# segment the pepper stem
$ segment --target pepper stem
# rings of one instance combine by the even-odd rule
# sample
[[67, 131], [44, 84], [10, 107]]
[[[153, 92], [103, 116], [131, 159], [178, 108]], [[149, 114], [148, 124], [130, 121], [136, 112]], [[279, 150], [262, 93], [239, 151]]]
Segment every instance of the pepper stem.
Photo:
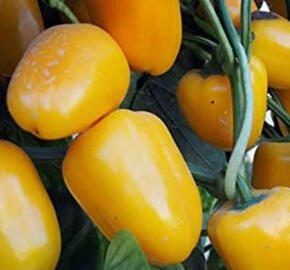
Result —
[[264, 138], [263, 136], [261, 140], [267, 142], [290, 142], [290, 135], [286, 136], [281, 137], [281, 136], [272, 138], [268, 139], [270, 138]]
[[[247, 56], [236, 31], [233, 24], [226, 6], [225, 0], [217, 1], [217, 7], [220, 12], [222, 21], [231, 43], [234, 53], [237, 58], [240, 68], [235, 70], [235, 72], [240, 72], [242, 87], [235, 89], [232, 86], [233, 96], [234, 110], [242, 108], [242, 117], [237, 118], [241, 120], [240, 124], [235, 117], [234, 121], [235, 129], [239, 131], [235, 141], [236, 141], [227, 169], [225, 179], [225, 191], [228, 199], [235, 199], [237, 180], [240, 167], [243, 161], [251, 131], [253, 120], [253, 95], [251, 79]], [[247, 184], [241, 191], [242, 193], [247, 188]], [[239, 100], [241, 96], [245, 97], [243, 101]], [[242, 196], [246, 199], [250, 197], [246, 195]], [[248, 186], [247, 193], [251, 193], [251, 192]], [[235, 93], [237, 90], [242, 92], [238, 93]], [[240, 103], [244, 101], [244, 104]], [[243, 0], [248, 1], [250, 0]]]
[[240, 177], [242, 176], [238, 176], [237, 183], [237, 185], [240, 196], [243, 203], [246, 203], [252, 200], [253, 198], [253, 196], [249, 187], [245, 181], [245, 180]]
[[268, 96], [267, 103], [268, 101], [268, 106], [276, 115], [280, 117], [282, 121], [286, 124], [289, 129], [290, 127], [290, 115], [286, 112], [284, 108], [277, 103], [273, 98], [269, 97]]
[[231, 72], [234, 62], [234, 54], [230, 43], [221, 23], [216, 13], [210, 0], [201, 0], [201, 4], [209, 19], [211, 24], [213, 27], [216, 33], [216, 35], [220, 42], [220, 45], [222, 49], [224, 59], [224, 69], [227, 74]]
[[244, 48], [248, 57], [248, 59], [250, 59], [251, 51], [251, 38], [252, 40], [251, 31], [251, 1], [247, 0], [242, 0], [241, 15], [241, 24], [240, 22], [241, 28], [241, 42]]
[[196, 15], [193, 16], [194, 21], [200, 29], [204, 31], [207, 35], [213, 39], [217, 39], [216, 34], [214, 30], [209, 23], [208, 23], [200, 18]]
[[200, 46], [193, 42], [187, 41], [188, 40], [183, 40], [183, 45], [184, 45], [192, 50], [196, 57], [200, 58], [201, 60], [208, 61], [211, 59], [211, 54], [209, 53]]
[[66, 15], [70, 20], [73, 23], [79, 23], [79, 21], [78, 19], [70, 9], [64, 2], [57, 0], [41, 0], [46, 4], [47, 4], [52, 8], [54, 8], [60, 11]]
[[187, 33], [183, 33], [183, 38], [184, 40], [192, 42], [209, 47], [210, 48], [215, 48], [218, 44], [215, 42], [211, 40], [204, 37]]

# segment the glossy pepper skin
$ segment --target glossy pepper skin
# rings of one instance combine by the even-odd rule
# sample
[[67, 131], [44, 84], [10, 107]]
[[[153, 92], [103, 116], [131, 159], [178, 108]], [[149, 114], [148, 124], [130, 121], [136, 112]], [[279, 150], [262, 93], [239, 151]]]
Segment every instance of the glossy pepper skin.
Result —
[[0, 0], [0, 73], [9, 77], [13, 72], [15, 68], [29, 44], [43, 29], [43, 22], [37, 0]]
[[[234, 25], [237, 29], [238, 28], [240, 27], [241, 13], [241, 5], [242, 1], [240, 0], [226, 0], [226, 4], [231, 17]], [[253, 12], [257, 10], [257, 5], [256, 7], [255, 1], [252, 0], [251, 3], [251, 11]]]
[[0, 269], [19, 270], [54, 270], [60, 254], [60, 232], [58, 222], [53, 207], [36, 170], [30, 159], [18, 146], [6, 141], [0, 140], [0, 239]]
[[63, 164], [63, 173], [66, 184], [73, 195], [103, 233], [110, 239], [121, 229], [128, 229], [135, 235], [149, 259], [151, 263], [158, 265], [174, 264], [185, 260], [197, 243], [201, 229], [202, 217], [201, 201], [198, 190], [182, 156], [163, 122], [153, 114], [145, 112], [134, 112], [127, 110], [117, 110], [106, 117], [75, 140], [69, 149]]
[[233, 205], [230, 201], [210, 217], [208, 224], [208, 234], [212, 243], [229, 270], [289, 270], [290, 268], [290, 261], [287, 255], [290, 251], [290, 189], [286, 187], [278, 187], [271, 190], [267, 191], [263, 200], [244, 209], [232, 209]]
[[252, 184], [254, 188], [259, 189], [269, 189], [278, 186], [285, 186], [290, 187], [290, 142], [263, 142], [258, 148], [255, 154], [254, 160], [253, 171], [253, 175]]
[[122, 51], [111, 37], [101, 29], [95, 26], [87, 24], [76, 24], [72, 25], [62, 25], [53, 27], [45, 31], [34, 41], [25, 54], [15, 72], [9, 85], [7, 101], [9, 110], [15, 121], [25, 130], [42, 139], [59, 139], [84, 131], [96, 121], [119, 106], [127, 91], [129, 83], [130, 73], [128, 63]]
[[[233, 119], [232, 102], [231, 87], [229, 79], [226, 75], [211, 75], [207, 77], [203, 77], [200, 70], [193, 70], [186, 74], [181, 80], [178, 86], [177, 97], [181, 110], [192, 129], [204, 140], [218, 148], [229, 151], [233, 146]], [[250, 65], [253, 86], [254, 104], [254, 110], [252, 131], [248, 145], [249, 148], [254, 144], [260, 135], [262, 130], [266, 111], [267, 87], [267, 75], [266, 70], [263, 64], [258, 58], [253, 56], [251, 60]]]
[[82, 23], [92, 23], [92, 21], [89, 12], [85, 3], [85, 0], [65, 0], [65, 2], [67, 5], [79, 20]]
[[130, 65], [135, 71], [144, 72], [148, 72], [153, 75], [159, 75], [167, 71], [173, 64], [177, 56], [181, 44], [182, 34], [182, 28], [180, 7], [179, 0], [148, 0], [144, 1], [128, 0], [86, 0], [87, 5], [92, 18], [93, 22], [107, 31], [117, 42], [124, 51]]
[[[288, 114], [290, 114], [290, 90], [286, 91], [284, 90], [279, 90], [275, 89], [275, 91], [283, 105]], [[289, 134], [289, 132], [286, 126], [282, 121], [282, 120], [278, 118], [278, 123], [281, 131], [284, 136], [290, 135]]]
[[290, 66], [290, 22], [276, 14], [267, 12], [257, 12], [253, 14], [252, 27], [255, 37], [252, 47], [253, 54], [257, 56], [262, 60], [266, 67], [268, 75], [269, 86], [280, 89], [290, 89], [290, 78], [289, 74]]

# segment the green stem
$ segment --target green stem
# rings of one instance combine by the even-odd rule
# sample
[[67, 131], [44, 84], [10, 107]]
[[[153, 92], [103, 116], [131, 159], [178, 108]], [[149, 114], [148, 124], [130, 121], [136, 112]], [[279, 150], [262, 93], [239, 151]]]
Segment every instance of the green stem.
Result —
[[243, 121], [244, 109], [244, 94], [243, 90], [241, 74], [240, 69], [237, 65], [231, 74], [229, 74], [232, 90], [232, 99], [233, 107], [234, 125], [233, 132], [234, 137], [233, 139], [235, 145], [238, 139]]
[[201, 60], [208, 61], [211, 59], [211, 54], [204, 50], [203, 48], [196, 44], [192, 42], [189, 42], [185, 40], [183, 40], [183, 44], [187, 47], [191, 49], [197, 57], [201, 59]]
[[[277, 104], [279, 106], [287, 113], [288, 113], [284, 105], [275, 91], [271, 88], [269, 88], [268, 92], [269, 92], [273, 99]], [[290, 133], [290, 128], [288, 125], [287, 128]]]
[[201, 4], [204, 10], [208, 16], [212, 26], [213, 27], [220, 42], [220, 45], [222, 49], [224, 58], [224, 68], [227, 74], [231, 72], [234, 62], [234, 54], [230, 43], [226, 34], [218, 17], [216, 13], [210, 0], [201, 0]]
[[[244, 109], [242, 113], [244, 117], [242, 122], [240, 131], [227, 168], [225, 179], [225, 191], [228, 199], [234, 199], [236, 192], [236, 185], [238, 173], [243, 160], [244, 155], [246, 151], [247, 146], [251, 131], [253, 120], [253, 95], [250, 71], [248, 63], [248, 59], [244, 49], [240, 42], [238, 35], [234, 27], [226, 6], [225, 0], [217, 1], [217, 6], [221, 13], [221, 17], [225, 27], [227, 33], [232, 45], [240, 67], [242, 87], [245, 104], [243, 105]], [[240, 96], [234, 94], [234, 109], [240, 101], [236, 99], [235, 96]], [[239, 123], [235, 123], [235, 128], [239, 126]]]
[[[234, 116], [234, 143], [236, 144], [238, 137], [240, 133], [243, 121], [244, 115], [245, 102], [245, 98], [242, 81], [241, 68], [238, 62], [234, 65], [232, 70], [229, 74], [232, 88], [232, 96]], [[229, 15], [227, 8], [224, 3], [217, 1], [217, 7], [220, 13], [225, 30], [229, 38], [229, 39], [234, 51], [236, 57], [238, 51], [239, 53], [239, 48], [238, 44], [240, 44], [240, 39]]]
[[266, 122], [264, 124], [264, 128], [263, 128], [265, 135], [266, 133], [269, 137], [273, 138], [278, 137], [280, 137], [279, 133], [275, 130], [275, 128]]
[[262, 136], [261, 141], [270, 142], [290, 142], [290, 136], [288, 135], [289, 136], [280, 137], [282, 136], [271, 138], [271, 139], [263, 137]]
[[79, 21], [78, 19], [70, 9], [65, 3], [59, 0], [42, 0], [43, 2], [47, 4], [52, 8], [54, 8], [60, 11], [66, 15], [70, 20], [73, 23], [79, 23]]
[[202, 30], [210, 37], [214, 39], [217, 39], [217, 36], [214, 30], [210, 24], [206, 22], [196, 15], [194, 15], [193, 18], [194, 18], [194, 22], [198, 25], [198, 27]]
[[253, 199], [253, 196], [249, 187], [245, 181], [245, 180], [240, 177], [238, 177], [237, 184], [238, 190], [243, 203], [249, 202], [249, 201]]
[[242, 0], [241, 13], [241, 42], [244, 48], [249, 59], [250, 59], [251, 49], [251, 38], [252, 40], [251, 33], [251, 0]]
[[267, 100], [268, 104], [268, 107], [286, 124], [289, 129], [290, 127], [290, 116], [285, 110], [285, 109], [276, 102], [270, 97], [269, 96]]
[[285, 109], [280, 99], [277, 94], [274, 90], [273, 88], [268, 88], [268, 94], [269, 92], [275, 102], [279, 104], [279, 106], [281, 106]]
[[211, 40], [204, 37], [187, 33], [183, 33], [183, 38], [184, 40], [196, 43], [200, 43], [198, 44], [203, 45], [211, 48], [215, 48], [218, 44], [215, 42]]

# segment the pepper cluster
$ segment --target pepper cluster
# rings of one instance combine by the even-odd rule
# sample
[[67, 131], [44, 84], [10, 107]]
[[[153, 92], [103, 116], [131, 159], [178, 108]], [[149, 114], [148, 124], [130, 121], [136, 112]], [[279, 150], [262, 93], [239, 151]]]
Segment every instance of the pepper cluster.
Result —
[[[69, 269], [65, 260], [69, 252], [60, 250], [65, 238], [64, 222], [54, 199], [59, 192], [75, 201], [98, 229], [99, 270], [121, 270], [192, 269], [196, 252], [202, 252], [204, 270], [221, 269], [225, 267], [232, 270], [290, 270], [290, 258], [280, 255], [290, 253], [290, 135], [290, 23], [287, 19], [290, 4], [288, 0], [271, 1], [229, 0], [212, 1], [208, 0], [148, 0], [144, 1], [126, 0], [0, 0], [0, 86], [1, 90], [0, 133], [0, 269], [19, 270], [40, 270]], [[56, 188], [50, 188], [42, 174], [41, 162], [54, 166], [57, 159], [58, 175], [45, 174], [51, 184], [58, 177]], [[257, 147], [253, 162], [247, 161], [248, 153]], [[262, 4], [268, 6], [272, 11], [260, 11]], [[72, 202], [67, 209], [75, 207]]]

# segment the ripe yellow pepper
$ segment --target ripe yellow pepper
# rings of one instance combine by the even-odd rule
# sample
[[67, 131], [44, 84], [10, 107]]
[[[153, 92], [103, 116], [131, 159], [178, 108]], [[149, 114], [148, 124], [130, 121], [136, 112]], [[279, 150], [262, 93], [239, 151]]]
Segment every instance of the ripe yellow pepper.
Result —
[[87, 24], [77, 24], [73, 25], [61, 25], [50, 28], [42, 33], [28, 49], [13, 75], [9, 86], [7, 99], [9, 111], [17, 123], [25, 130], [42, 139], [59, 139], [84, 131], [96, 121], [119, 106], [127, 91], [129, 83], [130, 71], [126, 58], [117, 44], [108, 34], [98, 27]]
[[[203, 139], [214, 146], [224, 150], [231, 150], [233, 146], [233, 121], [232, 98], [230, 81], [227, 75], [211, 75], [204, 78], [199, 70], [193, 70], [186, 74], [181, 80], [178, 87], [177, 96], [180, 107], [187, 121], [194, 131]], [[251, 136], [248, 145], [249, 148], [254, 144], [260, 135], [262, 130], [266, 111], [267, 89], [267, 75], [265, 67], [258, 58], [253, 56], [250, 63], [253, 87], [254, 101], [254, 116]]]
[[43, 22], [37, 0], [0, 0], [0, 18], [1, 16], [0, 25], [0, 73], [9, 77], [13, 72], [15, 68], [29, 44], [43, 29]]
[[210, 217], [208, 225], [208, 233], [212, 243], [228, 268], [232, 270], [290, 270], [290, 261], [288, 255], [290, 251], [290, 189], [286, 187], [278, 187], [266, 192], [264, 197], [260, 201], [242, 209], [234, 209], [231, 202], [226, 203], [225, 205]]
[[269, 86], [280, 89], [290, 89], [290, 78], [289, 74], [290, 66], [290, 22], [276, 14], [267, 12], [255, 12], [252, 18], [252, 29], [255, 36], [252, 47], [253, 54], [259, 57], [265, 64], [268, 74]]
[[253, 178], [252, 183], [255, 188], [260, 189], [267, 189], [272, 188], [278, 186], [285, 186], [290, 187], [290, 143], [286, 142], [263, 142], [258, 148], [255, 154], [253, 170]]
[[182, 156], [163, 122], [157, 117], [150, 113], [144, 112], [134, 112], [127, 110], [117, 110], [106, 117], [75, 140], [69, 149], [63, 163], [63, 173], [66, 184], [73, 195], [103, 233], [110, 239], [120, 230], [127, 229], [131, 231], [138, 240], [151, 263], [158, 265], [166, 265], [181, 262], [187, 258], [198, 241], [201, 229], [202, 219], [202, 210], [199, 192]]
[[123, 50], [131, 67], [136, 71], [143, 72], [148, 72], [153, 75], [159, 75], [167, 71], [173, 64], [177, 56], [181, 44], [182, 34], [182, 26], [179, 0], [148, 0], [144, 1], [128, 0], [85, 0], [94, 23], [107, 31], [118, 43]]
[[0, 140], [0, 247], [0, 269], [11, 270], [30, 270], [34, 269], [49, 270], [54, 270], [60, 254], [60, 232], [58, 222], [53, 207], [34, 166], [28, 156], [17, 146], [7, 141]]

